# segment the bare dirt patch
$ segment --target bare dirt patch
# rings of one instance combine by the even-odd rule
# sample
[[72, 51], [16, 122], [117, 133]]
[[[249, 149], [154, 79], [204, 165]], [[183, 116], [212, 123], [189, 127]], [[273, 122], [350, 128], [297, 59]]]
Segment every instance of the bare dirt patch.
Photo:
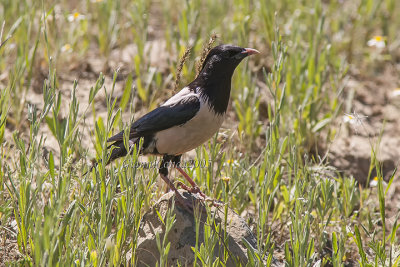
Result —
[[[378, 160], [383, 163], [383, 172], [384, 178], [388, 178], [394, 169], [400, 162], [400, 139], [399, 135], [400, 127], [400, 96], [395, 96], [395, 91], [398, 86], [399, 70], [391, 66], [387, 66], [383, 72], [372, 76], [360, 75], [352, 75], [348, 83], [345, 91], [348, 113], [355, 120], [347, 123], [341, 118], [338, 119], [338, 133], [330, 149], [330, 163], [341, 171], [352, 176], [364, 185], [367, 181], [370, 166], [372, 150], [374, 149]], [[372, 172], [372, 178], [376, 176], [376, 172]]]
[[[377, 158], [382, 165], [383, 178], [386, 182], [390, 178], [394, 170], [400, 165], [400, 93], [398, 95], [400, 66], [387, 64], [383, 70], [378, 71], [371, 75], [367, 75], [353, 71], [345, 90], [344, 94], [347, 99], [347, 107], [349, 114], [353, 116], [360, 116], [352, 123], [343, 122], [342, 118], [338, 118], [338, 133], [330, 147], [329, 159], [329, 163], [337, 169], [341, 173], [352, 176], [363, 186], [370, 186], [373, 179], [377, 174], [375, 169], [370, 170], [372, 154], [376, 153]], [[389, 220], [393, 220], [400, 206], [400, 180], [398, 175], [395, 175], [391, 187], [386, 196], [386, 210]]]

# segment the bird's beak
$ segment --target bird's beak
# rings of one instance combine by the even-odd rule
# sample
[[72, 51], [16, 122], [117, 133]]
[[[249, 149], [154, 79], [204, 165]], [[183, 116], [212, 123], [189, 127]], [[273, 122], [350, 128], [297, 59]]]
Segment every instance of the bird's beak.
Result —
[[260, 52], [258, 50], [251, 48], [244, 48], [244, 52], [243, 50], [242, 54], [246, 54], [247, 56], [255, 54], [259, 54]]

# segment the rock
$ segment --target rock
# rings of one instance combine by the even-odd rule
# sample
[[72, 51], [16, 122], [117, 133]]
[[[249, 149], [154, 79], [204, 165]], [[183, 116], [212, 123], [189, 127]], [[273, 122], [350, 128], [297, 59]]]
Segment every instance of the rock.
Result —
[[[171, 206], [175, 193], [169, 192], [160, 198], [158, 202], [143, 216], [140, 227], [136, 253], [137, 259], [137, 266], [155, 266], [160, 257], [156, 240], [156, 233], [160, 235], [162, 241], [165, 228], [164, 224], [160, 220], [159, 215], [164, 219], [168, 210]], [[179, 263], [182, 266], [189, 266], [193, 265], [195, 257], [192, 248], [196, 246], [196, 224], [194, 218], [194, 214], [181, 207], [176, 201], [173, 212], [176, 215], [174, 224], [168, 235], [168, 242], [170, 242], [170, 250], [168, 256], [168, 266], [175, 266]], [[219, 241], [215, 247], [214, 252], [214, 259], [219, 256], [223, 258], [225, 247], [228, 247], [230, 251], [226, 266], [240, 266], [234, 262], [240, 262], [243, 267], [248, 262], [246, 245], [244, 240], [246, 240], [251, 247], [256, 248], [256, 239], [250, 229], [242, 218], [228, 207], [227, 226], [227, 246], [223, 242], [225, 233], [221, 230], [217, 233], [219, 236]], [[203, 211], [201, 215], [201, 222], [199, 228], [199, 238], [198, 249], [204, 240], [204, 223], [207, 222], [207, 213], [205, 209], [204, 203], [199, 196], [191, 194], [181, 189], [180, 191], [187, 201], [198, 204]], [[208, 216], [214, 219], [213, 225], [220, 225], [219, 229], [225, 229], [224, 225], [225, 219], [224, 215], [225, 205], [217, 207], [210, 207], [211, 211]], [[202, 263], [198, 259], [197, 263]], [[159, 216], [156, 211], [158, 209]], [[198, 213], [194, 213], [199, 217]]]

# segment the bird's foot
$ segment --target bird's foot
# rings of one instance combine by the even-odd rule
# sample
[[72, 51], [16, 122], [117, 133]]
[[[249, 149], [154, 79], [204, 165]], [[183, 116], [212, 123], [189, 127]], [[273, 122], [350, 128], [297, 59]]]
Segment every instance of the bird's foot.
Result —
[[190, 187], [181, 182], [177, 182], [177, 186], [193, 194], [199, 194], [205, 201], [208, 198], [200, 189], [197, 185], [193, 187]]
[[191, 202], [183, 197], [182, 195], [177, 189], [168, 177], [162, 174], [160, 174], [161, 178], [166, 182], [169, 188], [175, 192], [175, 198], [178, 204], [185, 209], [191, 213], [193, 213], [193, 206]]
[[193, 204], [188, 200], [183, 197], [181, 193], [177, 190], [176, 192], [175, 190], [175, 199], [177, 202], [177, 204], [186, 210], [190, 213], [193, 213]]
[[221, 202], [210, 197], [209, 197], [202, 192], [198, 186], [192, 187], [190, 187], [179, 181], [177, 182], [177, 186], [193, 194], [199, 194], [203, 201], [211, 203], [210, 204], [210, 206], [216, 207], [220, 207], [224, 205], [225, 204]]
[[210, 208], [211, 206], [214, 207], [218, 208], [224, 206], [225, 203], [222, 202], [218, 200], [207, 197], [209, 198], [204, 201], [210, 202], [209, 204]]

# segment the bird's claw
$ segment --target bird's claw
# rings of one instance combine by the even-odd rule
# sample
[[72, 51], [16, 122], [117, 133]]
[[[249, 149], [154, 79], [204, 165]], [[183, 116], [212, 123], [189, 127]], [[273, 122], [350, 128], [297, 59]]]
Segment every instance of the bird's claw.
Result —
[[177, 186], [193, 194], [198, 194], [204, 199], [202, 200], [206, 200], [208, 197], [202, 192], [198, 186], [192, 187], [190, 187], [179, 181], [177, 182]]
[[213, 199], [209, 197], [208, 196], [206, 200], [205, 198], [205, 201], [210, 202], [209, 205], [211, 207], [217, 207], [215, 208], [221, 207], [225, 204], [224, 203], [219, 201], [215, 199]]
[[175, 194], [175, 198], [177, 202], [177, 204], [185, 209], [190, 213], [193, 213], [193, 207], [192, 203], [183, 197], [179, 191], [176, 191]]
[[218, 207], [220, 207], [224, 205], [224, 203], [218, 201], [207, 196], [202, 192], [198, 186], [192, 187], [190, 187], [183, 183], [179, 181], [177, 183], [177, 187], [179, 187], [193, 194], [199, 194], [203, 201], [208, 202], [210, 202], [209, 206]]

